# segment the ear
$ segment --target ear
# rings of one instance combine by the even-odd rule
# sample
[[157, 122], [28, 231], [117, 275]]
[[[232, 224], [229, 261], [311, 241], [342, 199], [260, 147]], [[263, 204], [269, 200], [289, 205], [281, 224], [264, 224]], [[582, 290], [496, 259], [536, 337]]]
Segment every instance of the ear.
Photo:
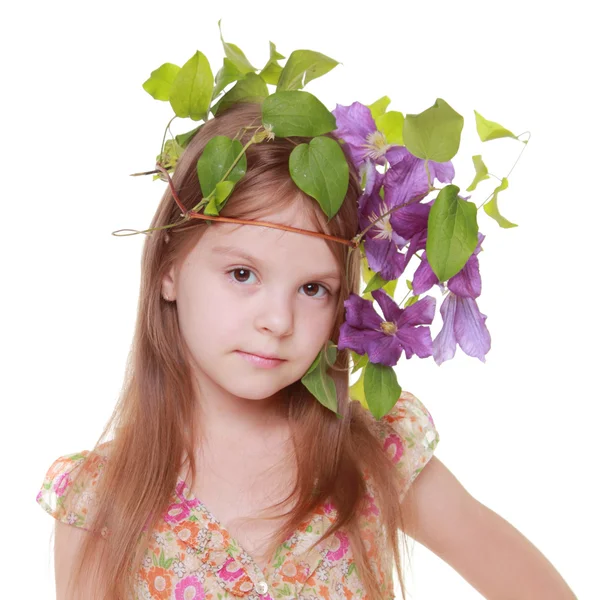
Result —
[[169, 301], [174, 301], [176, 298], [175, 273], [175, 265], [172, 265], [162, 279], [162, 287], [161, 292], [163, 297]]

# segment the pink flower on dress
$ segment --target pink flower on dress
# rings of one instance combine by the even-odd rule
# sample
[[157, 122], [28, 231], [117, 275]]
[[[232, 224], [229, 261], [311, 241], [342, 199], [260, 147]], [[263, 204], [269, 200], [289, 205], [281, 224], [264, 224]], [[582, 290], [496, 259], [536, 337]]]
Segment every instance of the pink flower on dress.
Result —
[[55, 491], [58, 497], [63, 496], [70, 482], [70, 476], [68, 472], [62, 474], [58, 477], [54, 487], [54, 491]]
[[225, 581], [232, 581], [237, 579], [242, 576], [245, 572], [243, 568], [236, 568], [235, 572], [229, 568], [231, 563], [235, 562], [233, 558], [229, 557], [221, 568], [218, 572], [219, 577]]
[[205, 592], [201, 582], [196, 576], [190, 575], [181, 580], [175, 587], [175, 596], [176, 600], [205, 600]]
[[378, 516], [380, 513], [379, 509], [376, 504], [374, 498], [373, 494], [367, 494], [366, 497], [369, 504], [363, 510], [361, 514], [365, 516], [373, 515]]
[[327, 559], [332, 560], [339, 560], [345, 555], [348, 550], [349, 546], [349, 540], [346, 534], [337, 530], [334, 535], [337, 539], [339, 544], [338, 548], [334, 550], [330, 550], [327, 554]]
[[386, 438], [384, 442], [384, 449], [386, 452], [391, 445], [393, 452], [392, 460], [397, 463], [403, 455], [403, 446], [401, 438], [395, 433], [390, 433]]
[[174, 503], [169, 506], [164, 516], [165, 521], [170, 522], [168, 523], [176, 524], [187, 519], [190, 514], [190, 510], [187, 504], [179, 503]]

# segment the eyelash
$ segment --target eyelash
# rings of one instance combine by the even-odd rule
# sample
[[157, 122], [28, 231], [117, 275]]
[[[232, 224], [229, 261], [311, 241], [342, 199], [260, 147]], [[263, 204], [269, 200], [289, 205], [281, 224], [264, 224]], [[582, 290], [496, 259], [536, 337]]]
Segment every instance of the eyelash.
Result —
[[[226, 271], [226, 275], [240, 270], [244, 270], [256, 275], [253, 270], [247, 267], [235, 267]], [[315, 283], [324, 289], [327, 295], [319, 297], [317, 296], [307, 296], [310, 298], [322, 299], [326, 297], [331, 295], [330, 290], [325, 286], [316, 282], [309, 282], [311, 283]], [[240, 282], [234, 279], [230, 278], [229, 281], [231, 283], [235, 283], [243, 285], [247, 282]]]

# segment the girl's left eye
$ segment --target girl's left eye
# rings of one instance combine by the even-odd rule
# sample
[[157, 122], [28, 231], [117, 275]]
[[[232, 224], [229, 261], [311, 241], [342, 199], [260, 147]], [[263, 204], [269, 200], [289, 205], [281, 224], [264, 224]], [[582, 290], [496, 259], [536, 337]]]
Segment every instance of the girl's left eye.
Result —
[[[237, 277], [233, 276], [233, 280], [229, 279], [231, 283], [245, 283], [247, 280], [247, 275], [250, 274], [254, 275], [253, 271], [245, 267], [238, 267], [227, 271], [227, 274], [238, 272], [242, 272], [246, 275], [241, 276], [245, 281], [240, 281]], [[314, 286], [318, 286], [322, 288], [326, 293], [322, 296], [309, 295], [309, 297], [318, 298], [322, 298], [330, 294], [329, 290], [325, 286], [321, 284], [315, 283], [309, 283], [302, 287]]]

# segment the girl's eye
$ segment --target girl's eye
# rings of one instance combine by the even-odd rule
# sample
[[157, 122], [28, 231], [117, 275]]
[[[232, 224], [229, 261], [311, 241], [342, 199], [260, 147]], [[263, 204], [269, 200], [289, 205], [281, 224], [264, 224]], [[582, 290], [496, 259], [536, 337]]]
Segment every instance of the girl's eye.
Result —
[[[240, 283], [244, 283], [248, 281], [249, 275], [255, 275], [251, 270], [244, 267], [238, 267], [226, 272], [227, 274], [234, 273], [240, 273], [242, 274], [239, 278], [234, 275], [233, 277], [235, 282]], [[330, 294], [329, 290], [321, 284], [314, 283], [304, 284], [303, 288], [307, 288], [318, 289], [320, 286], [326, 293], [322, 296], [317, 296], [313, 293], [306, 294], [310, 297], [316, 298], [323, 297]]]

